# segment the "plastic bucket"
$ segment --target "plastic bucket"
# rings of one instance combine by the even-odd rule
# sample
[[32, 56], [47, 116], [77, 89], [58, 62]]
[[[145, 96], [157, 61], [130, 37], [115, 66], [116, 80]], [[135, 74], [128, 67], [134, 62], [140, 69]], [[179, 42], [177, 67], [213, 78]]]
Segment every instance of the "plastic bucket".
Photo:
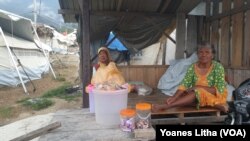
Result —
[[107, 125], [117, 125], [117, 127], [120, 123], [120, 111], [123, 109], [127, 108], [128, 92], [128, 90], [126, 89], [118, 90], [114, 91], [110, 91], [96, 90], [95, 89], [91, 92], [94, 94], [94, 98], [95, 116], [96, 121], [98, 124]]
[[89, 95], [89, 107], [90, 113], [95, 113], [94, 99], [94, 95], [93, 92], [90, 92]]
[[90, 113], [94, 113], [95, 112], [94, 103], [94, 96], [92, 90], [94, 89], [94, 85], [90, 84], [86, 87], [85, 91], [88, 93], [89, 93], [89, 109]]

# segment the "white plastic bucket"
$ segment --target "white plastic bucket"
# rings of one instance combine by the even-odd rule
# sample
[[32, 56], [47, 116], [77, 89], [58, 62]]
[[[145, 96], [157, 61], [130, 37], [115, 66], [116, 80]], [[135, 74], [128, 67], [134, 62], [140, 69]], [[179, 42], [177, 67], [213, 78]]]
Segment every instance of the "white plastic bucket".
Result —
[[125, 89], [120, 90], [112, 91], [94, 90], [92, 92], [94, 95], [95, 114], [95, 118], [97, 123], [99, 124], [106, 125], [117, 125], [117, 127], [120, 123], [120, 111], [123, 109], [127, 108], [128, 92], [128, 91], [129, 90]]
[[93, 92], [90, 92], [89, 95], [89, 107], [90, 113], [95, 113], [94, 99], [94, 95]]

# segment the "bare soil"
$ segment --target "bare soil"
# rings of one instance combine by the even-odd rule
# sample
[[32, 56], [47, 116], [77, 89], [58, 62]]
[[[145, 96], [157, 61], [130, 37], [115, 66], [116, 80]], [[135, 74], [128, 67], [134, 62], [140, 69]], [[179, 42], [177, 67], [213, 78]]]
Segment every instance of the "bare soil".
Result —
[[5, 118], [0, 116], [0, 126], [25, 118], [36, 115], [54, 112], [60, 109], [65, 109], [78, 108], [82, 106], [82, 98], [80, 97], [73, 101], [68, 102], [63, 99], [55, 98], [52, 99], [55, 104], [45, 109], [39, 111], [35, 111], [21, 105], [17, 101], [28, 97], [32, 98], [42, 96], [46, 91], [57, 88], [67, 82], [71, 83], [73, 85], [79, 85], [78, 73], [79, 57], [73, 54], [63, 55], [55, 54], [51, 56], [53, 68], [55, 72], [57, 77], [65, 78], [65, 81], [59, 81], [54, 79], [52, 73], [44, 75], [42, 79], [31, 81], [34, 83], [36, 91], [32, 92], [34, 88], [31, 83], [27, 83], [26, 86], [29, 92], [29, 95], [25, 94], [22, 86], [14, 87], [6, 87], [0, 88], [0, 107], [11, 107], [11, 117]]

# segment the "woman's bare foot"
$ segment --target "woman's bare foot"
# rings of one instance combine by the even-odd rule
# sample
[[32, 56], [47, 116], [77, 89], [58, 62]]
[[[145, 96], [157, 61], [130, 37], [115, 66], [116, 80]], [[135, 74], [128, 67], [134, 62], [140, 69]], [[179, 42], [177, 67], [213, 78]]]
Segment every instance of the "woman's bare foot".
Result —
[[226, 104], [217, 104], [219, 105], [215, 105], [214, 107], [225, 113], [228, 113], [229, 109], [228, 105]]
[[162, 111], [166, 109], [166, 105], [164, 104], [159, 105], [161, 104], [153, 104], [152, 107], [152, 111], [153, 113]]

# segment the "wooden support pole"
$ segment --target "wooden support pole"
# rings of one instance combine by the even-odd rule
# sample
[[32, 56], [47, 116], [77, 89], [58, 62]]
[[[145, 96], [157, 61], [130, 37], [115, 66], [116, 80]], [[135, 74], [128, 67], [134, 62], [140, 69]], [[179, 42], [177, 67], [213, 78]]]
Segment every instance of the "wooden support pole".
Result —
[[82, 14], [81, 15], [82, 21], [80, 27], [81, 25], [81, 31], [82, 37], [80, 51], [81, 56], [80, 57], [81, 68], [80, 69], [80, 73], [82, 73], [81, 78], [83, 90], [83, 108], [88, 108], [89, 106], [89, 97], [87, 93], [85, 92], [85, 88], [90, 82], [91, 78], [91, 74], [90, 55], [90, 20], [89, 3], [90, 3], [89, 0], [81, 0], [83, 1], [79, 1], [79, 2], [81, 9]]
[[[204, 30], [205, 34], [204, 41], [208, 41], [209, 43], [210, 39], [210, 27], [211, 23], [208, 21], [203, 20], [205, 21], [205, 23], [204, 27], [205, 25]], [[206, 19], [208, 19], [211, 15], [211, 10], [210, 12], [211, 6], [211, 1], [210, 0], [206, 0]]]
[[161, 46], [163, 47], [163, 51], [162, 60], [162, 65], [165, 65], [166, 63], [165, 59], [166, 61], [166, 50], [167, 46], [166, 48], [167, 40], [163, 40], [165, 41], [161, 42]]
[[186, 56], [187, 55], [186, 57], [190, 57], [197, 49], [197, 16], [190, 15], [188, 16], [187, 31], [186, 46], [186, 54], [187, 52]]
[[176, 52], [175, 57], [176, 59], [180, 59], [184, 58], [184, 53], [186, 46], [185, 47], [186, 43], [186, 17], [185, 13], [177, 13], [177, 19], [176, 23], [177, 21], [176, 34]]
[[[224, 67], [228, 67], [229, 65], [230, 55], [229, 51], [230, 53], [230, 16], [226, 16], [228, 17], [224, 17], [220, 20], [221, 24], [220, 23], [221, 32], [220, 49], [220, 60]], [[222, 3], [222, 12], [225, 12], [230, 11], [231, 7], [231, 1], [225, 0], [223, 0]]]
[[[220, 58], [219, 53], [220, 53], [218, 49], [219, 47], [219, 42], [220, 38], [219, 31], [219, 20], [216, 20], [211, 22], [211, 28], [212, 26], [211, 31], [211, 43], [214, 47], [216, 54], [215, 52], [214, 59], [216, 60], [220, 60], [219, 56]], [[215, 16], [218, 15], [219, 11], [219, 2], [217, 1], [213, 1], [213, 15], [211, 16]]]
[[[243, 53], [244, 51], [243, 58], [243, 62], [244, 60], [243, 65], [246, 67], [250, 67], [250, 10], [247, 10], [245, 14], [245, 18], [244, 31], [244, 44]], [[247, 6], [250, 7], [250, 0], [247, 0]]]

